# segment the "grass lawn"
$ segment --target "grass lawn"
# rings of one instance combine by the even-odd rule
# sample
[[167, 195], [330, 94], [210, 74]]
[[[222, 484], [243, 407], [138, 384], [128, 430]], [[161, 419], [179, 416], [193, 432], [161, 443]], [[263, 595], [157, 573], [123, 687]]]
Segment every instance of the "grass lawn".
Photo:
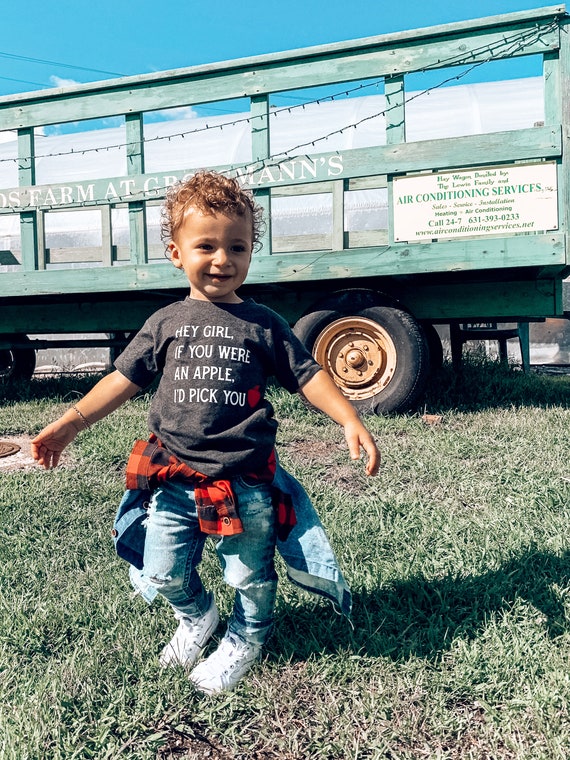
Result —
[[[384, 455], [380, 476], [367, 480], [361, 464], [349, 461], [340, 428], [277, 388], [272, 395], [280, 424], [279, 447], [282, 463], [304, 483], [323, 519], [355, 598], [352, 621], [344, 620], [328, 603], [280, 582], [275, 631], [262, 662], [234, 693], [212, 697], [197, 694], [182, 671], [161, 671], [156, 657], [176, 626], [165, 602], [148, 606], [130, 591], [126, 564], [115, 556], [109, 530], [121, 494], [124, 463], [134, 437], [145, 437], [149, 395], [142, 395], [77, 438], [70, 448], [66, 465], [54, 471], [28, 470], [0, 474], [0, 760], [197, 758], [277, 760], [390, 758], [563, 759], [570, 757], [570, 469], [568, 462], [570, 378], [528, 375], [474, 359], [457, 378], [447, 364], [433, 380], [420, 409], [407, 415], [366, 418]], [[89, 388], [91, 380], [34, 381], [28, 388], [2, 387], [0, 438], [38, 431]], [[233, 597], [222, 581], [211, 546], [202, 563], [204, 581], [215, 591], [223, 618], [230, 612]], [[442, 416], [437, 424], [427, 424], [422, 413]]]

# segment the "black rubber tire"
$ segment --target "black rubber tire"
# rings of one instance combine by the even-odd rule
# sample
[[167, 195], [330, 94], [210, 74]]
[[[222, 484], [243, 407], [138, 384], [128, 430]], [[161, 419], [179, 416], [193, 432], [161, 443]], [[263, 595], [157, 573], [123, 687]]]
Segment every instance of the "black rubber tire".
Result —
[[424, 331], [416, 319], [407, 312], [393, 306], [379, 305], [367, 306], [356, 312], [347, 310], [343, 304], [340, 309], [325, 308], [306, 314], [295, 325], [294, 332], [315, 357], [326, 330], [334, 332], [336, 324], [341, 335], [345, 324], [347, 336], [352, 322], [362, 325], [364, 336], [372, 324], [376, 326], [380, 334], [386, 336], [395, 359], [394, 366], [378, 381], [376, 377], [369, 389], [363, 386], [358, 389], [357, 397], [343, 385], [340, 374], [336, 375], [332, 367], [324, 367], [354, 406], [363, 414], [383, 414], [407, 411], [413, 408], [425, 388], [430, 370], [429, 349]]
[[[0, 379], [5, 379], [25, 381], [30, 380], [35, 370], [36, 364], [36, 354], [35, 349], [31, 348], [15, 348], [0, 350]], [[10, 335], [3, 338], [6, 342], [21, 344], [30, 343], [29, 339], [24, 335]]]

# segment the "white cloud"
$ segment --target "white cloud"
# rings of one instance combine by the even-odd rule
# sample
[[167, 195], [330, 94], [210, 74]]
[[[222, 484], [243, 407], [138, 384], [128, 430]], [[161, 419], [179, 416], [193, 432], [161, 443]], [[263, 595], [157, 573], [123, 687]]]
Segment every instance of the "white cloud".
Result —
[[55, 75], [50, 75], [50, 81], [54, 87], [66, 87], [75, 86], [81, 83], [75, 80], [62, 78]]
[[181, 107], [163, 110], [155, 112], [155, 116], [162, 120], [184, 120], [197, 118], [197, 113], [190, 105], [185, 107]]

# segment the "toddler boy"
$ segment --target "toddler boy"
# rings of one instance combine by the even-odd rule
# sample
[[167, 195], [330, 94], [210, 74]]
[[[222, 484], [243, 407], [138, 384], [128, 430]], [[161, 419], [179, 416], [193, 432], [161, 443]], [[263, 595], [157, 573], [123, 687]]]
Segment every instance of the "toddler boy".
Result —
[[[240, 298], [236, 292], [246, 279], [254, 246], [260, 241], [261, 209], [236, 180], [205, 170], [169, 190], [164, 204], [162, 231], [173, 265], [185, 272], [191, 289], [186, 300], [166, 306], [150, 317], [114, 364], [116, 368], [75, 405], [32, 440], [32, 455], [44, 468], [56, 467], [62, 451], [82, 429], [105, 417], [162, 373], [149, 413], [150, 442], [138, 442], [127, 464], [128, 488], [151, 487], [152, 493], [146, 524], [142, 571], [147, 582], [171, 604], [179, 625], [170, 643], [163, 650], [159, 660], [163, 666], [180, 665], [191, 669], [190, 678], [201, 692], [212, 693], [232, 689], [259, 658], [272, 626], [277, 583], [274, 558], [278, 527], [273, 478], [278, 467], [274, 454], [277, 423], [265, 394], [268, 378], [274, 376], [291, 393], [301, 390], [310, 403], [343, 426], [350, 456], [359, 459], [361, 446], [367, 455], [366, 474], [377, 474], [380, 457], [374, 441], [351, 405], [292, 332], [287, 323], [271, 309]], [[220, 645], [209, 657], [193, 667], [220, 622], [214, 598], [204, 587], [197, 570], [208, 534], [218, 535], [216, 549], [226, 582], [236, 590], [234, 608]]]

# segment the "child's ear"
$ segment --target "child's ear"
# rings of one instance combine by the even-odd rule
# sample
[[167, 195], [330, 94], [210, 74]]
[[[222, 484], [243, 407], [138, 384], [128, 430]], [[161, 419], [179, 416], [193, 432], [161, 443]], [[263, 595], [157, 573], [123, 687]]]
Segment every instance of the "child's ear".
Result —
[[176, 245], [172, 240], [168, 245], [168, 249], [170, 256], [171, 261], [176, 268], [183, 268], [179, 250]]

